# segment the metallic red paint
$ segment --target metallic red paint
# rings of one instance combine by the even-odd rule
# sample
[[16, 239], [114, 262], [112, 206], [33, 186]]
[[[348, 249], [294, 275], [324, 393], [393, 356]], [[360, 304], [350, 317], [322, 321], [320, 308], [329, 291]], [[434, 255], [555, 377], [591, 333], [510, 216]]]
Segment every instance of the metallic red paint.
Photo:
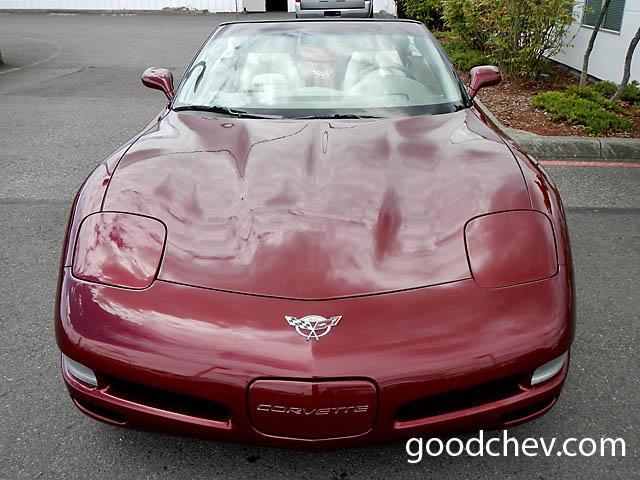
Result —
[[116, 212], [99, 212], [86, 217], [81, 225], [77, 238], [73, 263], [73, 274], [80, 279], [111, 285], [137, 289], [146, 288], [155, 280], [165, 243], [166, 229], [160, 221], [148, 217]]
[[531, 208], [520, 168], [501, 139], [486, 127], [469, 110], [453, 114], [362, 122], [328, 121], [288, 121], [232, 119], [200, 114], [170, 112], [156, 127], [140, 138], [126, 153], [112, 177], [104, 202], [104, 210], [133, 212], [157, 218], [167, 225], [168, 243], [158, 278], [173, 282], [239, 292], [300, 299], [319, 299], [387, 292], [471, 278], [464, 245], [463, 227], [470, 218], [494, 211]]
[[253, 381], [249, 388], [248, 406], [251, 422], [258, 431], [266, 435], [308, 439], [337, 438], [362, 435], [373, 427], [377, 410], [377, 393], [375, 385], [368, 380], [312, 381], [299, 381], [266, 379]]
[[174, 86], [172, 73], [167, 68], [160, 68], [153, 67], [146, 69], [142, 76], [142, 83], [147, 87], [153, 89], [161, 90], [171, 102], [174, 96]]
[[69, 218], [68, 226], [63, 245], [61, 261], [62, 266], [71, 266], [77, 232], [82, 220], [91, 214], [101, 211], [105, 192], [109, 184], [112, 175], [121, 158], [140, 136], [144, 134], [150, 129], [156, 127], [161, 118], [167, 113], [169, 109], [164, 109], [157, 118], [152, 120], [141, 132], [123, 145], [101, 162], [87, 178], [79, 190], [73, 202]]
[[465, 238], [470, 265], [474, 280], [481, 286], [487, 288], [503, 287], [548, 278], [556, 274], [558, 266], [553, 229], [549, 220], [543, 213], [530, 211], [512, 211], [496, 213], [474, 218], [465, 226]]
[[474, 98], [478, 91], [482, 88], [498, 85], [502, 79], [501, 74], [498, 68], [494, 66], [490, 66], [479, 66], [473, 67], [470, 71], [470, 82], [468, 92], [470, 98]]
[[[533, 388], [528, 384], [534, 369], [569, 350], [574, 334], [575, 311], [570, 248], [561, 200], [553, 183], [535, 160], [492, 130], [489, 120], [474, 107], [455, 113], [424, 117], [372, 120], [247, 120], [165, 110], [138, 136], [104, 161], [87, 179], [74, 202], [64, 246], [56, 308], [56, 338], [62, 352], [97, 372], [98, 389], [77, 381], [65, 369], [62, 376], [75, 403], [85, 414], [121, 426], [288, 447], [313, 448], [342, 447], [480, 427], [498, 428], [533, 419], [553, 407], [567, 374], [568, 362], [557, 376]], [[99, 211], [117, 211], [156, 218], [167, 226], [167, 245], [157, 280], [140, 291], [83, 281], [74, 275], [73, 249], [81, 221]], [[482, 288], [473, 280], [465, 251], [464, 226], [473, 217], [513, 210], [540, 212], [550, 220], [555, 239], [539, 228], [540, 249], [557, 248], [557, 272], [548, 278], [503, 288]], [[348, 416], [343, 425], [300, 424], [250, 413], [251, 389], [273, 381], [283, 382], [255, 397], [265, 404], [325, 408], [335, 406], [308, 393], [317, 385], [373, 385], [376, 391], [375, 418], [370, 429], [359, 428], [361, 418]], [[436, 414], [425, 412], [410, 418], [397, 415], [406, 403], [515, 378], [510, 394]], [[176, 394], [211, 403], [216, 414], [203, 415], [189, 409], [189, 400], [179, 410], [121, 395], [117, 381], [165, 392], [168, 399]], [[342, 317], [339, 325], [319, 341], [305, 341], [283, 318], [310, 314]], [[482, 247], [495, 252], [509, 246], [512, 232], [489, 233]], [[335, 389], [335, 403], [351, 405], [353, 394]], [[518, 271], [500, 279], [516, 283]], [[139, 261], [151, 264], [154, 259], [143, 253]], [[95, 270], [96, 281], [107, 271]]]
[[[558, 274], [550, 279], [508, 288], [482, 289], [472, 280], [390, 294], [325, 301], [288, 300], [222, 292], [158, 281], [146, 290], [138, 291], [102, 286], [73, 279], [69, 268], [63, 270], [57, 332], [60, 347], [66, 354], [98, 372], [100, 389], [89, 389], [65, 375], [70, 394], [83, 402], [117, 412], [129, 427], [202, 435], [216, 438], [288, 446], [347, 446], [400, 438], [426, 432], [506, 426], [503, 416], [526, 406], [557, 398], [566, 372], [532, 389], [527, 384], [534, 369], [569, 349], [573, 335], [573, 311], [568, 268], [561, 266]], [[370, 378], [379, 388], [377, 419], [371, 431], [348, 441], [288, 439], [257, 433], [248, 417], [247, 387], [257, 378], [276, 378], [297, 380], [348, 379]], [[514, 376], [522, 376], [519, 394], [490, 403], [442, 415], [399, 421], [395, 412], [406, 402]], [[113, 397], [109, 393], [108, 381], [111, 377], [221, 403], [230, 409], [230, 419], [219, 421], [184, 416]], [[339, 328], [318, 342], [307, 342], [289, 327], [282, 316], [283, 312], [301, 316], [311, 311], [328, 317], [337, 310], [344, 315]]]

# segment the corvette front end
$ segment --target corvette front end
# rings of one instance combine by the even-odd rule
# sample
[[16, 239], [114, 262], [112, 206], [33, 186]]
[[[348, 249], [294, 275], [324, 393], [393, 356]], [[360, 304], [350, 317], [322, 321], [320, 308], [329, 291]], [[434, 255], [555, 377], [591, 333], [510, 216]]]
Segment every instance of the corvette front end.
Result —
[[[151, 69], [144, 73], [144, 83], [163, 90], [172, 102], [136, 137], [101, 163], [84, 183], [74, 202], [62, 254], [55, 318], [63, 378], [74, 404], [88, 416], [118, 426], [293, 448], [345, 447], [478, 428], [503, 428], [541, 416], [555, 405], [568, 372], [575, 317], [572, 265], [567, 230], [558, 191], [541, 167], [511, 142], [497, 134], [471, 102], [423, 27], [415, 22], [262, 22], [221, 26], [199, 54], [176, 93], [169, 70]], [[276, 115], [206, 103], [203, 98], [213, 92], [232, 102], [284, 103]], [[317, 65], [318, 56], [333, 44], [357, 49], [351, 54]], [[484, 66], [470, 92], [499, 81], [498, 69]], [[367, 117], [360, 112], [377, 87], [386, 103]], [[321, 99], [330, 106], [310, 116], [290, 106]], [[248, 51], [240, 72], [228, 67], [241, 45]], [[357, 113], [333, 111], [347, 101]], [[362, 40], [339, 43], [346, 33]], [[220, 76], [239, 74], [218, 86]], [[321, 70], [342, 61], [335, 71]]]
[[[57, 334], [64, 354], [95, 372], [98, 386], [92, 386], [64, 367], [64, 378], [73, 400], [83, 412], [102, 421], [128, 427], [279, 446], [304, 447], [339, 447], [475, 428], [502, 428], [532, 419], [548, 411], [557, 400], [568, 370], [568, 358], [554, 376], [532, 386], [535, 369], [568, 352], [572, 337], [570, 299], [566, 297], [571, 276], [563, 266], [555, 277], [541, 281], [503, 289], [483, 289], [470, 279], [449, 284], [384, 295], [313, 302], [270, 298], [215, 291], [158, 281], [143, 292], [92, 284], [75, 279], [68, 268], [63, 274]], [[282, 310], [301, 316], [314, 311], [328, 318], [339, 312], [344, 319], [321, 340], [307, 340], [286, 323]]]

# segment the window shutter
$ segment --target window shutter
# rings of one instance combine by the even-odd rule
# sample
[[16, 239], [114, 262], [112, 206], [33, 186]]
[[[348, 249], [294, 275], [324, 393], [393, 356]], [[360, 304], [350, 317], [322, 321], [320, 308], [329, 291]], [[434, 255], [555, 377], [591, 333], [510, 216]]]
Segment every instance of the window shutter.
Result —
[[[585, 0], [585, 8], [583, 16], [582, 24], [590, 26], [594, 26], [596, 22], [602, 7], [602, 0]], [[612, 8], [610, 6], [609, 10]]]
[[611, 0], [610, 4], [603, 22], [603, 28], [614, 31], [619, 32], [621, 28], [624, 11], [625, 4], [625, 0]]

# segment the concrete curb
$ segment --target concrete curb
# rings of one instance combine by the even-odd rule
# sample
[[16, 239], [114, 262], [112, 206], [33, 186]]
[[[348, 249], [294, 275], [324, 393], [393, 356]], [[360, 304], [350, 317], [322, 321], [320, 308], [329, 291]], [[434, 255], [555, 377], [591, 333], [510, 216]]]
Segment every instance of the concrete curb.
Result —
[[513, 140], [531, 155], [539, 159], [596, 159], [600, 161], [632, 161], [640, 159], [640, 139], [589, 137], [543, 136], [520, 130], [505, 127], [489, 110], [480, 100], [474, 99], [476, 105], [502, 133]]

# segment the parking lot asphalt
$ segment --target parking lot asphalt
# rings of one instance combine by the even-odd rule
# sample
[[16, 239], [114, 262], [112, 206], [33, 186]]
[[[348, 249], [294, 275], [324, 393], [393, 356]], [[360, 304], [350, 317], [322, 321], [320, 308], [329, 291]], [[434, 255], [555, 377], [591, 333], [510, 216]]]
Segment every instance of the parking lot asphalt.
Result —
[[103, 425], [80, 414], [71, 404], [60, 378], [52, 321], [59, 251], [71, 200], [86, 175], [104, 157], [138, 131], [163, 107], [162, 93], [142, 88], [139, 75], [148, 66], [169, 66], [178, 76], [215, 24], [236, 16], [98, 15], [0, 14], [0, 49], [7, 64], [0, 68], [0, 376], [0, 479], [63, 478], [148, 479], [163, 478], [457, 478], [489, 479], [504, 478], [609, 478], [639, 478], [640, 373], [640, 168], [558, 166], [549, 168], [562, 193], [568, 216], [577, 282], [578, 323], [569, 379], [557, 406], [547, 416], [509, 431], [518, 438], [623, 437], [627, 446], [626, 457], [450, 457], [426, 458], [418, 465], [409, 465], [403, 443], [317, 453], [297, 452], [130, 431]]

